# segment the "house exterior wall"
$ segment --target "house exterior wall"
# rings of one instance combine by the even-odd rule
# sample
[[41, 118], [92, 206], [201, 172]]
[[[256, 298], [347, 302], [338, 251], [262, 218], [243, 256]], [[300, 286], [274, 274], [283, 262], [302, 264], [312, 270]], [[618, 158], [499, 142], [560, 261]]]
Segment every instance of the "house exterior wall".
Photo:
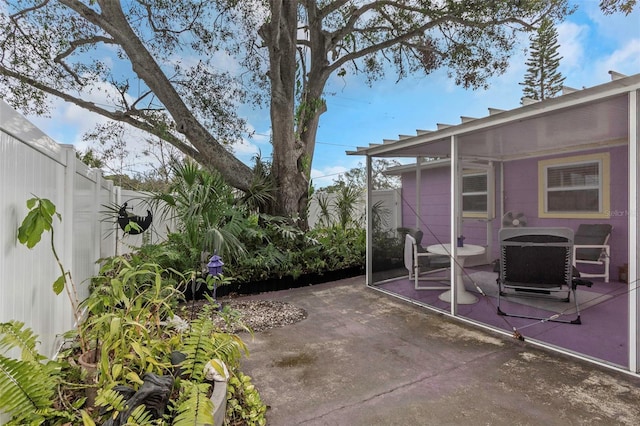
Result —
[[528, 226], [539, 227], [569, 227], [575, 231], [581, 223], [610, 223], [613, 228], [609, 243], [611, 247], [611, 266], [610, 273], [613, 280], [617, 279], [617, 268], [628, 262], [628, 222], [629, 218], [628, 203], [628, 147], [624, 145], [604, 150], [598, 150], [586, 152], [579, 154], [589, 154], [603, 152], [610, 152], [610, 219], [580, 219], [538, 218], [538, 161], [551, 158], [573, 157], [575, 153], [564, 154], [558, 156], [523, 160], [504, 163], [504, 212], [511, 210], [524, 213], [528, 220]]
[[[522, 212], [527, 218], [529, 227], [569, 227], [575, 231], [581, 223], [609, 223], [614, 227], [609, 241], [611, 248], [611, 279], [616, 280], [618, 276], [617, 268], [628, 262], [628, 222], [629, 218], [628, 197], [628, 147], [625, 145], [611, 148], [580, 153], [586, 154], [610, 152], [610, 219], [578, 219], [538, 218], [538, 161], [550, 158], [573, 157], [576, 153], [570, 153], [554, 156], [511, 161], [503, 163], [504, 191], [500, 191], [499, 167], [496, 171], [495, 206], [496, 215], [491, 232], [491, 251], [489, 259], [498, 258], [499, 243], [498, 232], [501, 227], [500, 198], [502, 194], [504, 206], [503, 211]], [[441, 167], [421, 170], [421, 217], [417, 226], [424, 231], [423, 246], [439, 242], [450, 242], [450, 168], [445, 165]], [[402, 216], [403, 226], [416, 227], [416, 173], [412, 171], [402, 174]], [[466, 218], [463, 220], [462, 233], [465, 237], [465, 243], [487, 245], [487, 220]]]
[[[448, 166], [421, 170], [422, 180], [421, 184], [420, 211], [420, 219], [416, 225], [416, 179], [414, 172], [402, 174], [402, 218], [404, 226], [418, 228], [422, 230], [424, 234], [422, 242], [423, 246], [450, 241], [450, 206], [451, 202], [450, 185], [450, 170]], [[471, 218], [464, 218], [462, 228], [462, 234], [465, 238], [464, 243], [482, 245], [487, 245], [486, 220]]]

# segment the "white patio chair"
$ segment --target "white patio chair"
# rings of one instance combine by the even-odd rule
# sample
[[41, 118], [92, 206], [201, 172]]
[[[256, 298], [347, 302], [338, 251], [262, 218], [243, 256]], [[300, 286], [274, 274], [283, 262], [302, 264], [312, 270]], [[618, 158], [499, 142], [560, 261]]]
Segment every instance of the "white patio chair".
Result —
[[[591, 277], [604, 278], [605, 283], [609, 283], [610, 255], [610, 247], [608, 243], [612, 230], [612, 226], [608, 224], [580, 224], [574, 237], [573, 264], [580, 272], [580, 277]], [[582, 271], [578, 266], [579, 264], [588, 265], [597, 265], [603, 268], [602, 272], [595, 273], [591, 272], [587, 273]]]
[[[404, 258], [404, 264], [409, 274], [409, 280], [414, 279], [414, 286], [416, 290], [436, 290], [449, 289], [451, 286], [424, 286], [419, 284], [419, 281], [447, 281], [450, 279], [448, 273], [444, 275], [432, 276], [443, 271], [448, 271], [449, 267], [435, 267], [435, 269], [428, 269], [436, 264], [430, 261], [437, 259], [442, 259], [441, 255], [427, 252], [414, 237], [409, 233], [405, 235]], [[421, 239], [422, 235], [421, 231], [412, 233]], [[422, 273], [420, 271], [421, 267], [429, 270]], [[422, 275], [430, 275], [428, 276], [420, 276]]]

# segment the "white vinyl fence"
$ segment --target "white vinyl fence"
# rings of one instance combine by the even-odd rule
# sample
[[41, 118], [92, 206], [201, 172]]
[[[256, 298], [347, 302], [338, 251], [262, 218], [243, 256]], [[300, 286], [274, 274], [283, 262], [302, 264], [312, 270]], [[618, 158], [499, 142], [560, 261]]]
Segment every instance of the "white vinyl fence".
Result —
[[[372, 202], [374, 206], [378, 206], [378, 210], [381, 214], [381, 226], [382, 230], [394, 230], [401, 225], [401, 198], [400, 189], [388, 189], [384, 190], [376, 190], [372, 192]], [[318, 202], [318, 197], [320, 193], [316, 191], [310, 201], [308, 216], [309, 226], [312, 228], [325, 225], [323, 215]], [[366, 201], [366, 192], [363, 192], [355, 206], [355, 213], [351, 216], [357, 221], [360, 226], [365, 227]], [[321, 197], [325, 195], [328, 199], [330, 223], [336, 223], [337, 219], [337, 210], [336, 203], [340, 194], [334, 193], [322, 193]]]
[[[144, 193], [123, 190], [103, 178], [100, 170], [91, 169], [77, 159], [73, 146], [58, 144], [0, 99], [0, 322], [15, 320], [23, 322], [39, 336], [40, 352], [50, 357], [54, 356], [62, 341], [61, 334], [74, 328], [72, 311], [66, 293], [56, 296], [52, 289], [52, 284], [60, 274], [51, 250], [51, 236], [47, 232], [40, 243], [30, 250], [17, 242], [17, 230], [27, 214], [26, 200], [35, 196], [52, 200], [63, 220], [54, 222], [54, 242], [56, 250], [66, 270], [71, 271], [71, 275], [79, 290], [81, 300], [88, 295], [89, 278], [98, 273], [98, 259], [129, 252], [145, 243], [155, 243], [164, 239], [168, 229], [175, 229], [174, 223], [162, 221], [159, 212], [155, 212], [152, 228], [143, 234], [125, 237], [115, 223], [116, 213], [109, 210], [126, 202], [134, 214], [145, 217], [148, 208]], [[394, 229], [399, 226], [400, 208], [398, 191], [375, 191], [374, 202], [382, 200], [390, 215], [383, 228]], [[318, 221], [317, 202], [312, 202], [310, 213], [311, 227]], [[365, 216], [364, 194], [356, 215]]]
[[89, 168], [76, 158], [74, 146], [57, 144], [0, 99], [0, 323], [14, 319], [23, 322], [39, 336], [40, 352], [50, 357], [54, 355], [62, 341], [61, 334], [74, 327], [73, 316], [66, 293], [56, 296], [51, 285], [60, 274], [51, 250], [51, 234], [45, 233], [41, 242], [31, 250], [17, 242], [17, 230], [27, 213], [26, 201], [34, 196], [51, 200], [62, 217], [61, 221], [54, 220], [54, 242], [56, 250], [66, 270], [70, 271], [83, 299], [88, 293], [88, 279], [98, 272], [100, 258], [126, 252], [141, 244], [143, 238], [154, 240], [162, 239], [165, 226], [155, 225], [151, 233], [124, 237], [115, 224], [115, 214], [108, 215], [106, 206], [120, 205], [128, 200], [135, 214], [146, 215], [146, 207], [141, 199], [144, 194], [121, 190], [103, 178], [99, 170]]

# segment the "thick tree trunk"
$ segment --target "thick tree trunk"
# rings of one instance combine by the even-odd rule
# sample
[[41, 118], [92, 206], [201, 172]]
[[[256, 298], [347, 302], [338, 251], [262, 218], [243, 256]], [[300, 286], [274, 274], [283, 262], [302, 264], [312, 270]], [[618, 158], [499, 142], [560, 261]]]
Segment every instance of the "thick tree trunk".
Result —
[[[306, 185], [309, 186], [310, 173], [314, 156], [318, 126], [320, 117], [326, 110], [326, 105], [321, 96], [325, 81], [315, 80], [311, 77], [306, 96], [307, 101], [312, 107], [309, 109], [307, 114], [301, 114], [298, 121], [298, 132], [304, 151], [301, 157], [303, 161], [301, 173], [303, 172], [307, 182]], [[308, 206], [308, 190], [304, 190], [300, 204], [301, 208]]]
[[299, 225], [306, 227], [306, 202], [308, 187], [308, 179], [304, 171], [304, 162], [305, 148], [294, 132], [296, 64], [297, 1], [288, 0], [270, 0], [272, 14], [270, 21], [261, 28], [260, 33], [269, 49], [270, 66], [269, 75], [271, 86], [271, 118], [273, 138], [273, 159], [272, 172], [278, 186], [276, 196], [276, 213], [288, 217], [300, 216]]

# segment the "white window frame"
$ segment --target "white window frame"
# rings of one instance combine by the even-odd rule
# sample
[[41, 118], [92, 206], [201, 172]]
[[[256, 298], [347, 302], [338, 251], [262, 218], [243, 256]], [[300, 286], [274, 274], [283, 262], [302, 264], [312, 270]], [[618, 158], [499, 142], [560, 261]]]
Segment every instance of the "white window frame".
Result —
[[461, 192], [464, 187], [464, 179], [469, 177], [480, 176], [486, 176], [486, 186], [484, 191], [462, 192], [462, 206], [464, 206], [464, 196], [472, 196], [483, 195], [486, 197], [486, 201], [487, 209], [484, 211], [467, 211], [463, 210], [463, 217], [478, 218], [487, 218], [488, 216], [490, 205], [489, 187], [490, 183], [490, 174], [486, 171], [475, 171], [471, 172], [465, 172], [462, 177], [463, 181], [461, 188]]
[[[580, 156], [559, 158], [539, 161], [538, 165], [539, 185], [539, 217], [544, 218], [577, 218], [581, 219], [598, 218], [609, 218], [610, 210], [610, 158], [609, 153], [600, 153]], [[548, 204], [548, 194], [555, 190], [547, 188], [548, 176], [548, 171], [552, 169], [570, 166], [577, 166], [597, 163], [599, 177], [597, 185], [576, 185], [575, 191], [598, 189], [598, 200], [599, 206], [598, 211], [549, 211]], [[572, 190], [571, 185], [557, 190]]]

